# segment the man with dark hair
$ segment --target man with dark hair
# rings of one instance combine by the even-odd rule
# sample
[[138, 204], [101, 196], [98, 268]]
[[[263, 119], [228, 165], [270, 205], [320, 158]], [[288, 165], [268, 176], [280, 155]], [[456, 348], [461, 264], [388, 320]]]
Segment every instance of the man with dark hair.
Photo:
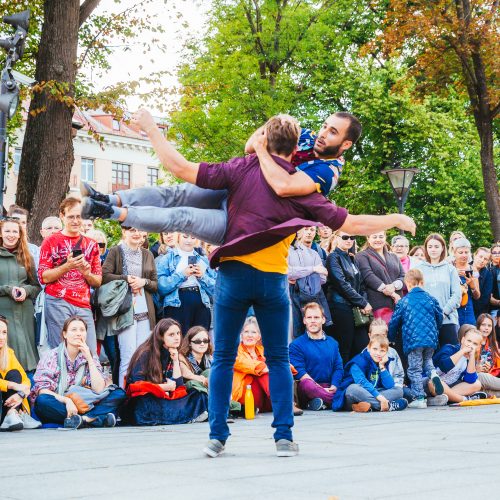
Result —
[[96, 353], [97, 345], [95, 327], [92, 313], [90, 307], [90, 288], [96, 288], [101, 285], [102, 273], [97, 242], [81, 234], [81, 201], [72, 197], [64, 199], [60, 206], [60, 212], [59, 216], [64, 225], [64, 229], [49, 236], [42, 242], [38, 271], [38, 277], [41, 284], [45, 285], [45, 317], [47, 329], [47, 343], [51, 349], [57, 347], [61, 341], [61, 334], [63, 325], [67, 318], [74, 315], [79, 316], [87, 322], [87, 342], [92, 352]]

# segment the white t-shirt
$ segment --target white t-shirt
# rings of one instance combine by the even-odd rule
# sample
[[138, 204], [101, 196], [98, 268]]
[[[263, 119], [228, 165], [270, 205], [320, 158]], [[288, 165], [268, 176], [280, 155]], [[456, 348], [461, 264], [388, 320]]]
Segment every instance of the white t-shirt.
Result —
[[[188, 256], [196, 256], [197, 258], [196, 264], [199, 265], [203, 274], [206, 270], [207, 266], [205, 262], [200, 258], [199, 254], [194, 251], [188, 252], [178, 249], [178, 252], [181, 258], [176, 268], [176, 272], [182, 273], [188, 265]], [[180, 284], [179, 288], [195, 287], [199, 287], [200, 283], [196, 277], [192, 275], [187, 278], [184, 282]]]

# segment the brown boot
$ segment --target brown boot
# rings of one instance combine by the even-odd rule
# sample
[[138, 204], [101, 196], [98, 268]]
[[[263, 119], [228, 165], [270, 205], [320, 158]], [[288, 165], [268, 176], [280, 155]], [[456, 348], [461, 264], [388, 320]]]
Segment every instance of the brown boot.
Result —
[[370, 403], [366, 402], [360, 402], [352, 405], [352, 409], [354, 412], [365, 413], [370, 411], [371, 410], [371, 406]]
[[293, 411], [293, 415], [296, 416], [302, 416], [304, 412], [303, 410], [294, 404]]

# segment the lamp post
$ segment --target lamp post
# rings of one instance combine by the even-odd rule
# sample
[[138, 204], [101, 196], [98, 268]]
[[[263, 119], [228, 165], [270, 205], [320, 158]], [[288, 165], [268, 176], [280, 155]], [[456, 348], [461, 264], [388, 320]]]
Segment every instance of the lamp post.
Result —
[[3, 216], [3, 198], [5, 187], [5, 181], [7, 169], [7, 122], [15, 115], [19, 101], [19, 88], [12, 69], [15, 63], [22, 57], [24, 50], [24, 46], [29, 26], [30, 10], [8, 16], [4, 16], [2, 21], [14, 27], [14, 34], [5, 39], [0, 39], [0, 47], [6, 51], [7, 55], [4, 66], [1, 72], [0, 81], [0, 211]]
[[[384, 170], [380, 173], [387, 175], [389, 181], [397, 201], [399, 213], [404, 214], [404, 209], [414, 177], [420, 170], [415, 168], [401, 168], [397, 164], [395, 168]], [[404, 234], [404, 230], [400, 230], [400, 234]]]

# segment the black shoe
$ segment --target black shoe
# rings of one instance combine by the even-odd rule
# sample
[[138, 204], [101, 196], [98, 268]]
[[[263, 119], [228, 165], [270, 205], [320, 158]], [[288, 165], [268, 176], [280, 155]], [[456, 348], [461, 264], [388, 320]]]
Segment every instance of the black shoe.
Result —
[[110, 203], [109, 195], [106, 195], [95, 190], [91, 185], [86, 182], [80, 181], [80, 190], [82, 197], [88, 197], [94, 200], [106, 203]]
[[480, 391], [465, 397], [465, 400], [472, 400], [487, 399], [488, 397], [487, 393]]
[[77, 414], [65, 419], [64, 422], [64, 428], [69, 429], [79, 429], [83, 424], [83, 420], [81, 416]]
[[108, 219], [112, 217], [113, 213], [113, 207], [108, 203], [97, 201], [89, 197], [84, 197], [82, 200], [82, 211], [81, 215], [82, 219], [96, 219], [94, 218]]

